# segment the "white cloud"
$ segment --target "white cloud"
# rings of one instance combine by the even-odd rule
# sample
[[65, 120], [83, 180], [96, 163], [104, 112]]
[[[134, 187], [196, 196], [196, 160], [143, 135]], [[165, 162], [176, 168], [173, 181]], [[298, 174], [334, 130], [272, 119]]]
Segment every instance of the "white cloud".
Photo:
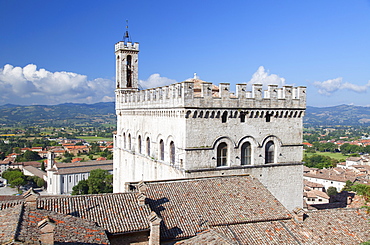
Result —
[[31, 64], [24, 67], [16, 67], [8, 64], [0, 69], [0, 102], [4, 103], [43, 104], [54, 104], [70, 102], [81, 103], [94, 103], [102, 101], [114, 101], [114, 90], [115, 82], [111, 80], [99, 78], [92, 80], [88, 80], [87, 76], [65, 71], [57, 72], [51, 72], [44, 69], [37, 70], [37, 65]]
[[176, 80], [170, 79], [166, 77], [161, 77], [160, 74], [156, 73], [149, 76], [150, 77], [146, 80], [140, 80], [139, 83], [142, 87], [143, 89], [159, 87], [171, 84], [176, 83]]
[[251, 80], [247, 83], [248, 85], [255, 84], [262, 84], [264, 88], [267, 88], [267, 85], [274, 84], [279, 85], [279, 87], [284, 86], [285, 84], [285, 78], [279, 77], [278, 75], [274, 74], [269, 74], [269, 71], [266, 71], [264, 67], [262, 66], [260, 66], [257, 71], [253, 74]]
[[354, 84], [346, 82], [343, 82], [343, 78], [339, 77], [335, 79], [330, 79], [322, 82], [316, 81], [312, 84], [318, 88], [318, 93], [325, 95], [330, 95], [335, 92], [339, 90], [346, 89], [355, 92], [359, 93], [363, 93], [367, 91], [367, 90], [370, 86], [370, 81], [365, 85], [361, 86]]

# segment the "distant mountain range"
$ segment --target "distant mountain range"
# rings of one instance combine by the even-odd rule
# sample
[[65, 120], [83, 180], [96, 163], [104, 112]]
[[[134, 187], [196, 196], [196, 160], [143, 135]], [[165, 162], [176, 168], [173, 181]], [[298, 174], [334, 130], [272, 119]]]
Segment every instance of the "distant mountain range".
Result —
[[337, 105], [339, 106], [325, 107], [315, 107], [307, 106], [306, 113], [304, 119], [305, 125], [323, 125], [321, 126], [330, 125], [341, 125], [356, 126], [361, 125], [366, 126], [370, 126], [370, 107], [366, 107], [350, 105]]
[[27, 125], [56, 126], [85, 125], [94, 126], [98, 126], [102, 124], [116, 124], [116, 119], [114, 102], [100, 102], [102, 103], [90, 104], [80, 104], [68, 103], [56, 105], [40, 105], [24, 106], [9, 104], [0, 106], [0, 124], [8, 126]]
[[[105, 123], [110, 124], [116, 124], [116, 119], [114, 102], [102, 102], [94, 104], [79, 104], [69, 103], [49, 106], [43, 105], [22, 106], [9, 104], [0, 106], [0, 125], [10, 126], [25, 125], [63, 126], [76, 125], [88, 125], [97, 126]], [[308, 106], [306, 112], [304, 119], [305, 126], [315, 126], [320, 125], [324, 126], [337, 125], [347, 125], [351, 126], [362, 125], [370, 126], [370, 107], [365, 107], [349, 105], [339, 105], [331, 107], [314, 107]]]

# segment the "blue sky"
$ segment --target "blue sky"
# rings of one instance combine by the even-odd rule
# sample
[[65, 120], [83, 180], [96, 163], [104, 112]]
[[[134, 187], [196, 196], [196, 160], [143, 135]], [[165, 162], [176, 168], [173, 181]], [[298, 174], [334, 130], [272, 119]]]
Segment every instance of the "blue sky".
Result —
[[122, 39], [125, 29], [125, 21], [129, 19], [129, 30], [133, 41], [140, 43], [139, 66], [139, 78], [143, 87], [159, 86], [174, 82], [180, 82], [192, 77], [194, 72], [203, 80], [217, 84], [227, 81], [234, 89], [236, 83], [271, 83], [301, 86], [307, 86], [308, 91], [307, 106], [329, 106], [343, 104], [370, 106], [370, 1], [320, 0], [300, 1], [295, 0], [225, 1], [206, 0], [168, 1], [114, 1], [71, 1], [67, 0], [51, 1], [0, 0], [0, 104], [56, 104], [68, 102], [83, 103], [94, 103], [102, 101], [113, 101], [115, 68], [114, 44]]

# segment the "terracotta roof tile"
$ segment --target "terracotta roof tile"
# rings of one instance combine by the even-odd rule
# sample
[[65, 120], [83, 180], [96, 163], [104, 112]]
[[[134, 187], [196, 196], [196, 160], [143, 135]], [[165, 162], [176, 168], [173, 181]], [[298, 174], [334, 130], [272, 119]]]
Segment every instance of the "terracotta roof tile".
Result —
[[108, 244], [109, 242], [108, 238], [104, 230], [93, 223], [83, 219], [61, 214], [46, 210], [33, 210], [26, 206], [28, 204], [21, 204], [14, 207], [3, 210], [0, 214], [0, 242], [3, 244], [10, 241], [16, 241], [25, 244], [40, 244], [40, 238], [41, 232], [37, 225], [41, 221], [47, 217], [56, 224], [54, 232], [54, 238], [55, 244], [65, 243], [74, 244]]
[[302, 244], [321, 244], [326, 245], [333, 244], [331, 245], [344, 244], [348, 245], [351, 244], [358, 244], [370, 240], [370, 229], [369, 216], [365, 214], [364, 210], [329, 209], [331, 210], [327, 210], [311, 211], [307, 213], [307, 217], [301, 225], [298, 225], [294, 222], [286, 222], [287, 227]]
[[116, 194], [84, 195], [78, 196], [72, 196], [53, 198], [40, 198], [38, 201], [38, 208], [41, 209], [51, 210], [59, 213], [68, 214], [77, 217], [96, 222], [100, 226], [110, 233], [123, 233], [148, 229], [149, 225], [147, 221], [150, 211], [148, 206], [139, 206], [136, 197], [136, 193], [118, 193]]
[[146, 182], [148, 189], [145, 193], [147, 196], [147, 201], [153, 210], [162, 217], [164, 225], [161, 228], [161, 237], [168, 239], [187, 237], [194, 236], [199, 229], [199, 223], [205, 223], [208, 225], [217, 225], [283, 219], [290, 219], [290, 214], [282, 205], [258, 180], [248, 176], [233, 176], [227, 177], [219, 177], [170, 181], [162, 182]]
[[11, 241], [14, 241], [16, 234], [17, 229], [19, 220], [20, 220], [20, 216], [22, 208], [22, 204], [20, 204], [13, 207], [14, 208], [9, 208], [0, 212], [0, 243], [2, 244], [6, 244]]

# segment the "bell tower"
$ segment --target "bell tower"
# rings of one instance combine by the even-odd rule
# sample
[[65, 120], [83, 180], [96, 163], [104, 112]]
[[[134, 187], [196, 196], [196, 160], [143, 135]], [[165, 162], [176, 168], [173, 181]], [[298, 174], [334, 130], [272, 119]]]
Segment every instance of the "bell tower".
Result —
[[116, 66], [116, 90], [119, 90], [124, 93], [130, 93], [128, 92], [138, 91], [138, 64], [139, 42], [132, 43], [128, 30], [128, 25], [126, 25], [126, 31], [123, 40], [115, 44]]

